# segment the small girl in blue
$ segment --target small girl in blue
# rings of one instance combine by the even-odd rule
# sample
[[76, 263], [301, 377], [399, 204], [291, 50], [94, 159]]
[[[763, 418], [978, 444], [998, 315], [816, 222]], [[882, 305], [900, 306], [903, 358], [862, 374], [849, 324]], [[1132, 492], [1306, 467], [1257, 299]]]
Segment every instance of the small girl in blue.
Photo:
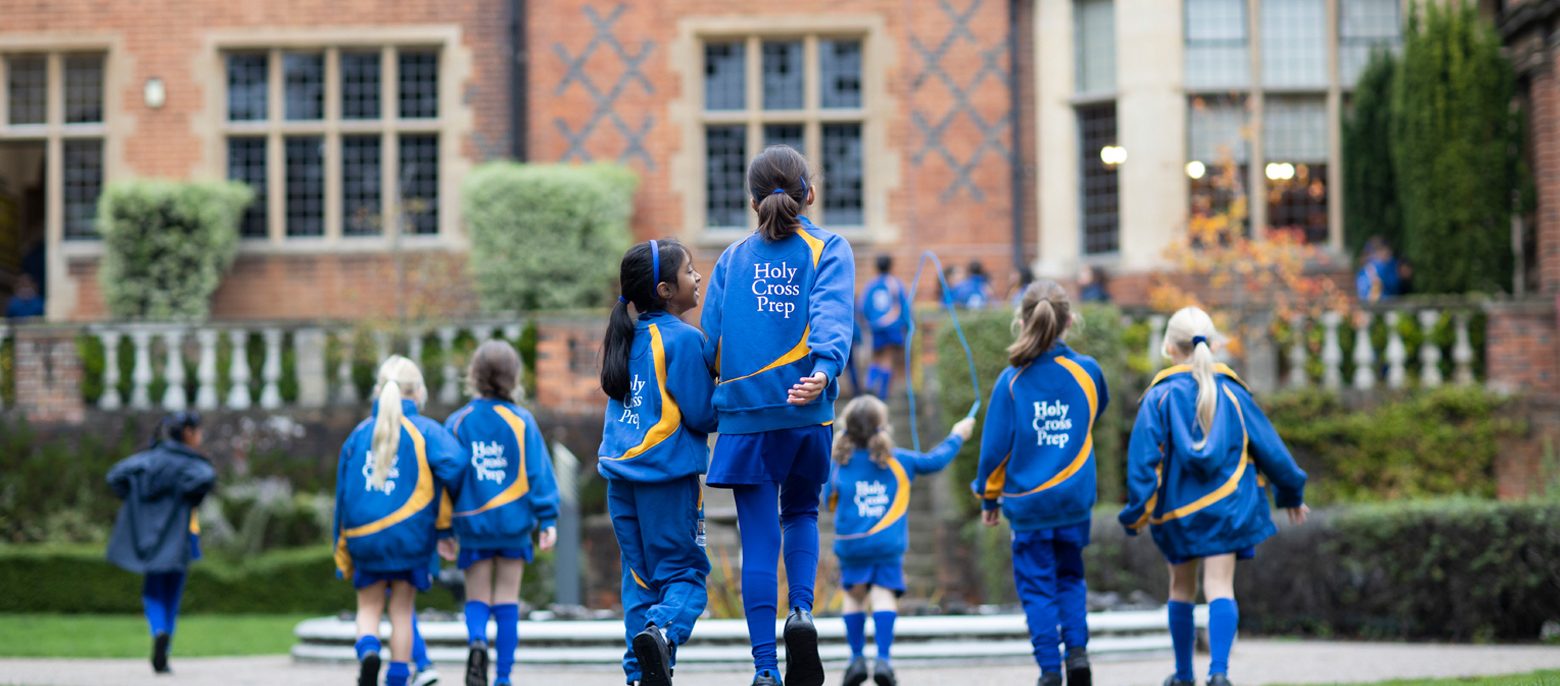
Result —
[[[621, 298], [613, 310], [603, 345], [601, 387], [609, 398], [597, 471], [606, 479], [609, 510], [621, 554], [622, 592], [627, 648], [623, 663], [627, 683], [643, 686], [670, 686], [676, 646], [685, 643], [707, 602], [706, 580], [710, 567], [704, 544], [703, 498], [700, 477], [709, 467], [708, 434], [716, 428], [712, 399], [714, 380], [703, 358], [704, 336], [679, 318], [698, 306], [701, 278], [689, 252], [675, 240], [654, 240], [631, 247], [620, 263]], [[639, 315], [630, 317], [630, 304]]]
[[[845, 686], [859, 686], [870, 676], [878, 686], [894, 686], [898, 683], [890, 664], [898, 597], [906, 591], [902, 559], [908, 547], [908, 509], [914, 477], [937, 472], [949, 465], [973, 431], [974, 418], [965, 418], [954, 425], [946, 438], [928, 454], [895, 448], [891, 439], [887, 405], [871, 395], [855, 398], [845, 407], [833, 445], [834, 466], [823, 499], [836, 514], [834, 551], [840, 562], [841, 584], [846, 591], [843, 616], [852, 657], [844, 678]], [[877, 659], [870, 666], [864, 658], [866, 607], [869, 594], [875, 629]]]
[[457, 566], [464, 571], [467, 601], [464, 608], [469, 647], [466, 676], [467, 686], [487, 685], [487, 626], [490, 615], [495, 623], [495, 685], [510, 685], [518, 639], [520, 587], [525, 565], [533, 559], [532, 535], [538, 535], [537, 548], [549, 551], [556, 539], [555, 523], [558, 515], [558, 493], [547, 447], [533, 415], [513, 401], [519, 384], [520, 356], [507, 341], [489, 339], [477, 348], [468, 367], [467, 384], [475, 398], [448, 418], [444, 426], [456, 439], [470, 463], [456, 487], [451, 522], [457, 538], [440, 541], [441, 551], [449, 558], [458, 539]]
[[811, 613], [819, 552], [817, 520], [820, 488], [828, 479], [833, 404], [838, 394], [837, 378], [851, 349], [855, 260], [848, 241], [815, 225], [800, 212], [816, 200], [806, 159], [789, 146], [770, 146], [751, 162], [747, 177], [759, 230], [724, 250], [713, 271], [701, 322], [706, 335], [705, 358], [719, 379], [713, 395], [719, 433], [706, 482], [711, 486], [734, 489], [742, 551], [742, 593], [755, 667], [755, 686], [779, 686], [775, 633], [779, 556], [785, 558], [791, 611], [784, 628], [787, 651], [786, 686], [821, 686], [824, 680]]
[[1086, 648], [1088, 637], [1083, 549], [1089, 543], [1091, 511], [1096, 499], [1096, 473], [1091, 428], [1108, 406], [1110, 394], [1097, 361], [1074, 351], [1062, 341], [1075, 318], [1066, 291], [1052, 281], [1038, 281], [1025, 289], [1014, 319], [1015, 342], [1007, 348], [1010, 366], [1000, 374], [988, 403], [977, 476], [971, 487], [982, 502], [984, 524], [994, 527], [1005, 514], [1013, 530], [1012, 551], [1015, 584], [1026, 615], [1036, 662], [1042, 671], [1039, 686], [1060, 686], [1063, 682], [1060, 643], [1066, 644], [1067, 686], [1088, 686], [1092, 679]]
[[1167, 686], [1193, 686], [1194, 606], [1201, 563], [1203, 592], [1209, 603], [1209, 686], [1228, 686], [1228, 658], [1238, 627], [1238, 610], [1233, 593], [1236, 560], [1254, 558], [1256, 545], [1276, 532], [1269, 510], [1263, 478], [1272, 481], [1277, 506], [1286, 509], [1292, 523], [1302, 524], [1310, 513], [1303, 498], [1307, 475], [1298, 466], [1243, 382], [1226, 365], [1213, 363], [1213, 348], [1220, 337], [1210, 316], [1199, 308], [1178, 310], [1168, 321], [1162, 350], [1175, 364], [1159, 373], [1143, 396], [1128, 448], [1128, 502], [1118, 519], [1131, 535], [1148, 526], [1169, 567], [1168, 621], [1174, 648], [1176, 672], [1165, 681]]
[[913, 307], [905, 284], [892, 274], [893, 262], [889, 254], [880, 254], [876, 259], [877, 276], [863, 289], [858, 305], [861, 318], [866, 322], [871, 333], [872, 351], [872, 363], [867, 372], [867, 390], [881, 398], [887, 398], [891, 389], [895, 362], [902, 357]]
[[386, 686], [405, 686], [411, 674], [413, 608], [417, 591], [431, 588], [430, 562], [435, 552], [435, 530], [441, 492], [460, 481], [466, 460], [465, 452], [439, 423], [418, 414], [428, 395], [422, 374], [413, 362], [396, 354], [381, 364], [372, 416], [359, 424], [344, 444], [339, 459], [334, 521], [335, 561], [341, 575], [350, 579], [357, 590], [357, 653], [360, 663], [359, 686], [377, 686], [380, 659], [379, 623], [388, 603], [392, 661], [386, 676]]

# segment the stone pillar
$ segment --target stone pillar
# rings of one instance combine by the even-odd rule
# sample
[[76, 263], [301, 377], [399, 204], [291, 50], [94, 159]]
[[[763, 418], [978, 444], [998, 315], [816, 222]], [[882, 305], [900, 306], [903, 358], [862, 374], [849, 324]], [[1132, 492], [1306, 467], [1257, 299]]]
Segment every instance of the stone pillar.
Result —
[[297, 404], [301, 407], [315, 408], [326, 406], [329, 397], [326, 355], [327, 340], [323, 329], [311, 327], [297, 330], [293, 334], [293, 339], [295, 354], [295, 372], [297, 377], [298, 391]]
[[86, 404], [81, 394], [83, 368], [76, 347], [76, 331], [25, 327], [15, 330], [14, 371], [16, 403], [28, 421], [34, 423], [80, 423], [85, 420]]

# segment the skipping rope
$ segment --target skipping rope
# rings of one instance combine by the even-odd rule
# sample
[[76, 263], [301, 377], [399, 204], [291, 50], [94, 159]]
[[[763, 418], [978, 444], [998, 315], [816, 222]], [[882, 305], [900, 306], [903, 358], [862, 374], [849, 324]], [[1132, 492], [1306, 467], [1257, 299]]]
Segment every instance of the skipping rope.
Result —
[[[951, 288], [945, 277], [942, 263], [932, 251], [928, 250], [922, 253], [911, 287], [909, 300], [913, 304], [916, 300], [916, 296], [925, 268], [929, 262], [935, 266], [934, 272], [942, 288], [942, 303], [949, 316], [958, 340], [962, 347], [968, 365], [970, 380], [975, 399], [965, 417], [974, 418], [980, 406], [981, 390], [972, 350], [962, 329], [952, 297]], [[909, 426], [913, 450], [920, 452], [920, 438], [917, 426], [916, 394], [910, 373], [915, 341], [916, 317], [910, 316], [908, 325], [905, 352], [906, 391], [909, 411]]]

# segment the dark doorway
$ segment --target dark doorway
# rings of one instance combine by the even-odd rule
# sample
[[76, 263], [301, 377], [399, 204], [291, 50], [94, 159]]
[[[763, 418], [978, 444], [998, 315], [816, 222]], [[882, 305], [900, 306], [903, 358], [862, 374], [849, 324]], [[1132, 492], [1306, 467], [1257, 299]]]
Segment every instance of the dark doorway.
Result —
[[45, 195], [46, 144], [42, 141], [0, 141], [0, 299], [9, 309], [11, 298], [20, 291], [25, 298], [30, 285], [40, 299], [47, 296]]

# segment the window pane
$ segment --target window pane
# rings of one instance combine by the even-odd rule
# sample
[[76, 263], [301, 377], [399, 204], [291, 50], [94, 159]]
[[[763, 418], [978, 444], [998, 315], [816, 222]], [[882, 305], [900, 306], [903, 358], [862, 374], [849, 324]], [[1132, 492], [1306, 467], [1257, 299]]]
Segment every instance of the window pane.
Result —
[[834, 226], [859, 226], [864, 224], [864, 169], [862, 149], [862, 125], [858, 123], [846, 124], [829, 124], [822, 127], [822, 150], [824, 175], [827, 186], [823, 194], [825, 221]]
[[403, 215], [403, 228], [413, 234], [438, 234], [439, 200], [439, 172], [438, 168], [439, 142], [437, 135], [402, 135], [399, 140], [399, 169], [401, 188], [401, 211]]
[[1269, 96], [1264, 104], [1263, 125], [1264, 156], [1270, 162], [1325, 162], [1328, 158], [1327, 121], [1325, 100], [1321, 96], [1311, 97], [1291, 97]]
[[1328, 237], [1327, 189], [1326, 184], [1327, 164], [1291, 164], [1268, 172], [1268, 220], [1271, 230], [1298, 232], [1306, 242], [1317, 243], [1326, 241]]
[[47, 70], [45, 57], [40, 55], [28, 55], [8, 57], [8, 82], [7, 86], [9, 109], [8, 123], [15, 125], [45, 123], [47, 114]]
[[341, 107], [342, 117], [346, 119], [377, 119], [380, 115], [380, 54], [376, 52], [345, 52], [340, 55], [341, 79]]
[[381, 141], [379, 135], [342, 136], [342, 155], [343, 235], [371, 235], [380, 233], [382, 227], [381, 206]]
[[228, 179], [247, 184], [254, 191], [254, 198], [245, 211], [240, 223], [240, 235], [244, 237], [265, 237], [268, 233], [267, 157], [266, 139], [261, 137], [237, 137], [228, 139]]
[[1250, 67], [1245, 5], [1246, 0], [1186, 0], [1185, 10], [1186, 51], [1185, 55], [1186, 85], [1192, 89], [1216, 89], [1235, 88], [1250, 85]]
[[1115, 253], [1119, 246], [1119, 186], [1116, 166], [1105, 164], [1101, 152], [1103, 148], [1117, 144], [1116, 106], [1112, 103], [1078, 108], [1077, 115], [1080, 140], [1079, 160], [1082, 185], [1081, 208], [1083, 250], [1085, 254]]
[[68, 139], [63, 142], [64, 232], [66, 238], [97, 238], [96, 221], [97, 203], [103, 185], [102, 141], [98, 139]]
[[770, 124], [764, 126], [764, 143], [766, 147], [776, 145], [786, 145], [801, 153], [805, 154], [805, 127], [801, 124]]
[[766, 41], [763, 45], [762, 77], [763, 81], [763, 108], [768, 109], [801, 109], [803, 105], [804, 86], [803, 81], [803, 44], [799, 41], [786, 41], [782, 42]]
[[1076, 92], [1080, 94], [1107, 93], [1115, 90], [1114, 0], [1077, 0], [1074, 5], [1075, 31]]
[[1189, 161], [1200, 161], [1206, 165], [1223, 164], [1228, 161], [1243, 163], [1248, 159], [1248, 149], [1249, 123], [1244, 101], [1240, 99], [1205, 98], [1198, 97], [1190, 101], [1188, 117], [1188, 147]]
[[705, 110], [724, 110], [743, 109], [745, 105], [745, 45], [738, 42], [730, 43], [713, 43], [705, 45]]
[[65, 122], [70, 123], [94, 123], [103, 121], [103, 55], [73, 55], [65, 57]]
[[746, 227], [747, 194], [745, 189], [746, 137], [746, 127], [739, 125], [727, 126], [711, 126], [706, 128], [706, 151], [705, 171], [707, 224], [712, 227]]
[[399, 113], [402, 118], [434, 118], [438, 116], [438, 53], [431, 51], [403, 51], [398, 54], [399, 66]]
[[821, 103], [822, 108], [861, 108], [862, 86], [862, 43], [857, 40], [819, 40]]
[[1262, 49], [1262, 78], [1264, 87], [1292, 87], [1325, 88], [1329, 81], [1327, 69], [1327, 36], [1325, 0], [1265, 0], [1261, 5]]
[[229, 54], [227, 58], [228, 118], [232, 121], [250, 121], [265, 120], [268, 116], [267, 65], [268, 59], [265, 54]]
[[288, 236], [319, 236], [324, 234], [324, 182], [323, 139], [317, 136], [303, 136], [285, 138], [286, 232]]
[[285, 118], [289, 120], [313, 120], [323, 118], [324, 71], [323, 56], [318, 54], [287, 53], [283, 55], [283, 64], [285, 91]]
[[1371, 51], [1380, 48], [1395, 49], [1400, 41], [1399, 0], [1341, 0], [1339, 10], [1340, 70], [1344, 87], [1352, 87], [1369, 59]]

